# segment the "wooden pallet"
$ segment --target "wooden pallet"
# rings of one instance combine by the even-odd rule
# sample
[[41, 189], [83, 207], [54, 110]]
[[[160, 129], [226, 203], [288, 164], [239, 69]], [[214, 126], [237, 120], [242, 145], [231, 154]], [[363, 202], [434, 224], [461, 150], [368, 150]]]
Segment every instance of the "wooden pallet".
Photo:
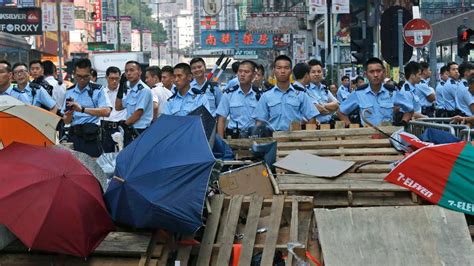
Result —
[[[250, 265], [252, 257], [256, 252], [262, 252], [262, 258], [261, 265], [271, 265], [273, 261], [276, 249], [287, 255], [287, 242], [298, 242], [303, 244], [303, 248], [296, 251], [304, 254], [308, 241], [312, 207], [312, 197], [286, 196], [278, 195], [269, 200], [257, 195], [251, 197], [235, 196], [226, 198], [222, 195], [217, 195], [212, 198], [211, 205], [212, 212], [208, 219], [199, 251], [197, 265], [229, 265], [234, 244], [241, 244], [241, 251], [238, 265]], [[294, 265], [294, 259], [290, 253], [287, 258], [287, 265]], [[267, 228], [266, 232], [257, 234], [258, 228]], [[236, 235], [241, 235], [242, 239], [236, 240]], [[246, 220], [245, 224], [241, 223], [242, 217]]]

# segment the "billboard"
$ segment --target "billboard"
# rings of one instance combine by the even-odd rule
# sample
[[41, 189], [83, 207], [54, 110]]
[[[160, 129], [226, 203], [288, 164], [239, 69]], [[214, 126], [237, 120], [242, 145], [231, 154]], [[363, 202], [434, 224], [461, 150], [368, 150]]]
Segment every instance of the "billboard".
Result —
[[273, 12], [268, 13], [254, 13], [247, 17], [246, 22], [246, 27], [247, 31], [254, 33], [280, 34], [284, 34], [297, 33], [299, 29], [299, 25], [298, 18], [295, 13]]
[[273, 35], [265, 33], [252, 33], [244, 31], [237, 31], [229, 30], [225, 31], [211, 30], [206, 31], [202, 31], [201, 36], [201, 45], [203, 49], [221, 48], [234, 49], [250, 49], [269, 48], [273, 48]]
[[42, 29], [41, 8], [27, 8], [5, 7], [0, 7], [0, 31], [5, 32], [12, 34], [23, 35], [42, 35]]

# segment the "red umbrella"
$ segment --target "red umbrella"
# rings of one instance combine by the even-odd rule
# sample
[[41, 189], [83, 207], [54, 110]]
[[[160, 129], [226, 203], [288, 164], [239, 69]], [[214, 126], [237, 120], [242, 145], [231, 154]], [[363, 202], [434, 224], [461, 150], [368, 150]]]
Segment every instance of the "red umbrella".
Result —
[[48, 148], [17, 143], [13, 143], [0, 152], [0, 224], [3, 224], [19, 238], [28, 248], [86, 257], [93, 251], [114, 227], [105, 205], [99, 183], [89, 170], [78, 161], [70, 152], [60, 149]]

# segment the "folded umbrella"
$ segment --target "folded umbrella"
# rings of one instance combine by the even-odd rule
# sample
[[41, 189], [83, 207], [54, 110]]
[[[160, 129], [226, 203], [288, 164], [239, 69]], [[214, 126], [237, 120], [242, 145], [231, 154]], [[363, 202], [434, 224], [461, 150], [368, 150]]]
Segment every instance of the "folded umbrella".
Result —
[[175, 116], [161, 115], [151, 126], [129, 145], [119, 153], [116, 162], [115, 176], [110, 183], [105, 195], [106, 202], [112, 216], [115, 221], [139, 228], [147, 228], [156, 229], [161, 228], [180, 233], [193, 233], [202, 225], [202, 215], [210, 174], [215, 161], [207, 140], [200, 117], [194, 116]]
[[86, 257], [93, 251], [114, 227], [103, 200], [100, 186], [98, 182], [88, 169], [83, 166], [70, 152], [60, 149], [40, 147], [26, 144], [14, 143], [0, 152], [0, 221], [24, 243], [28, 248]]
[[412, 153], [395, 167], [388, 175], [384, 180], [409, 189], [430, 202], [450, 209], [474, 215], [474, 148], [470, 142], [457, 142], [459, 143], [426, 146], [421, 148]]

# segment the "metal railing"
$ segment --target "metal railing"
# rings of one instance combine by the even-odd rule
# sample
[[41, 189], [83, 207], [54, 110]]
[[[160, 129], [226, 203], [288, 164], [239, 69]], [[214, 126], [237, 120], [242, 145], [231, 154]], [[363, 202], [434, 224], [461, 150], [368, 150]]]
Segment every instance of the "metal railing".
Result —
[[471, 131], [469, 126], [461, 124], [455, 124], [451, 123], [453, 119], [447, 118], [424, 118], [426, 119], [421, 119], [414, 121], [410, 121], [408, 124], [407, 131], [419, 137], [423, 133], [425, 129], [429, 128], [433, 128], [449, 132], [454, 136], [464, 140], [470, 141], [474, 133]]

